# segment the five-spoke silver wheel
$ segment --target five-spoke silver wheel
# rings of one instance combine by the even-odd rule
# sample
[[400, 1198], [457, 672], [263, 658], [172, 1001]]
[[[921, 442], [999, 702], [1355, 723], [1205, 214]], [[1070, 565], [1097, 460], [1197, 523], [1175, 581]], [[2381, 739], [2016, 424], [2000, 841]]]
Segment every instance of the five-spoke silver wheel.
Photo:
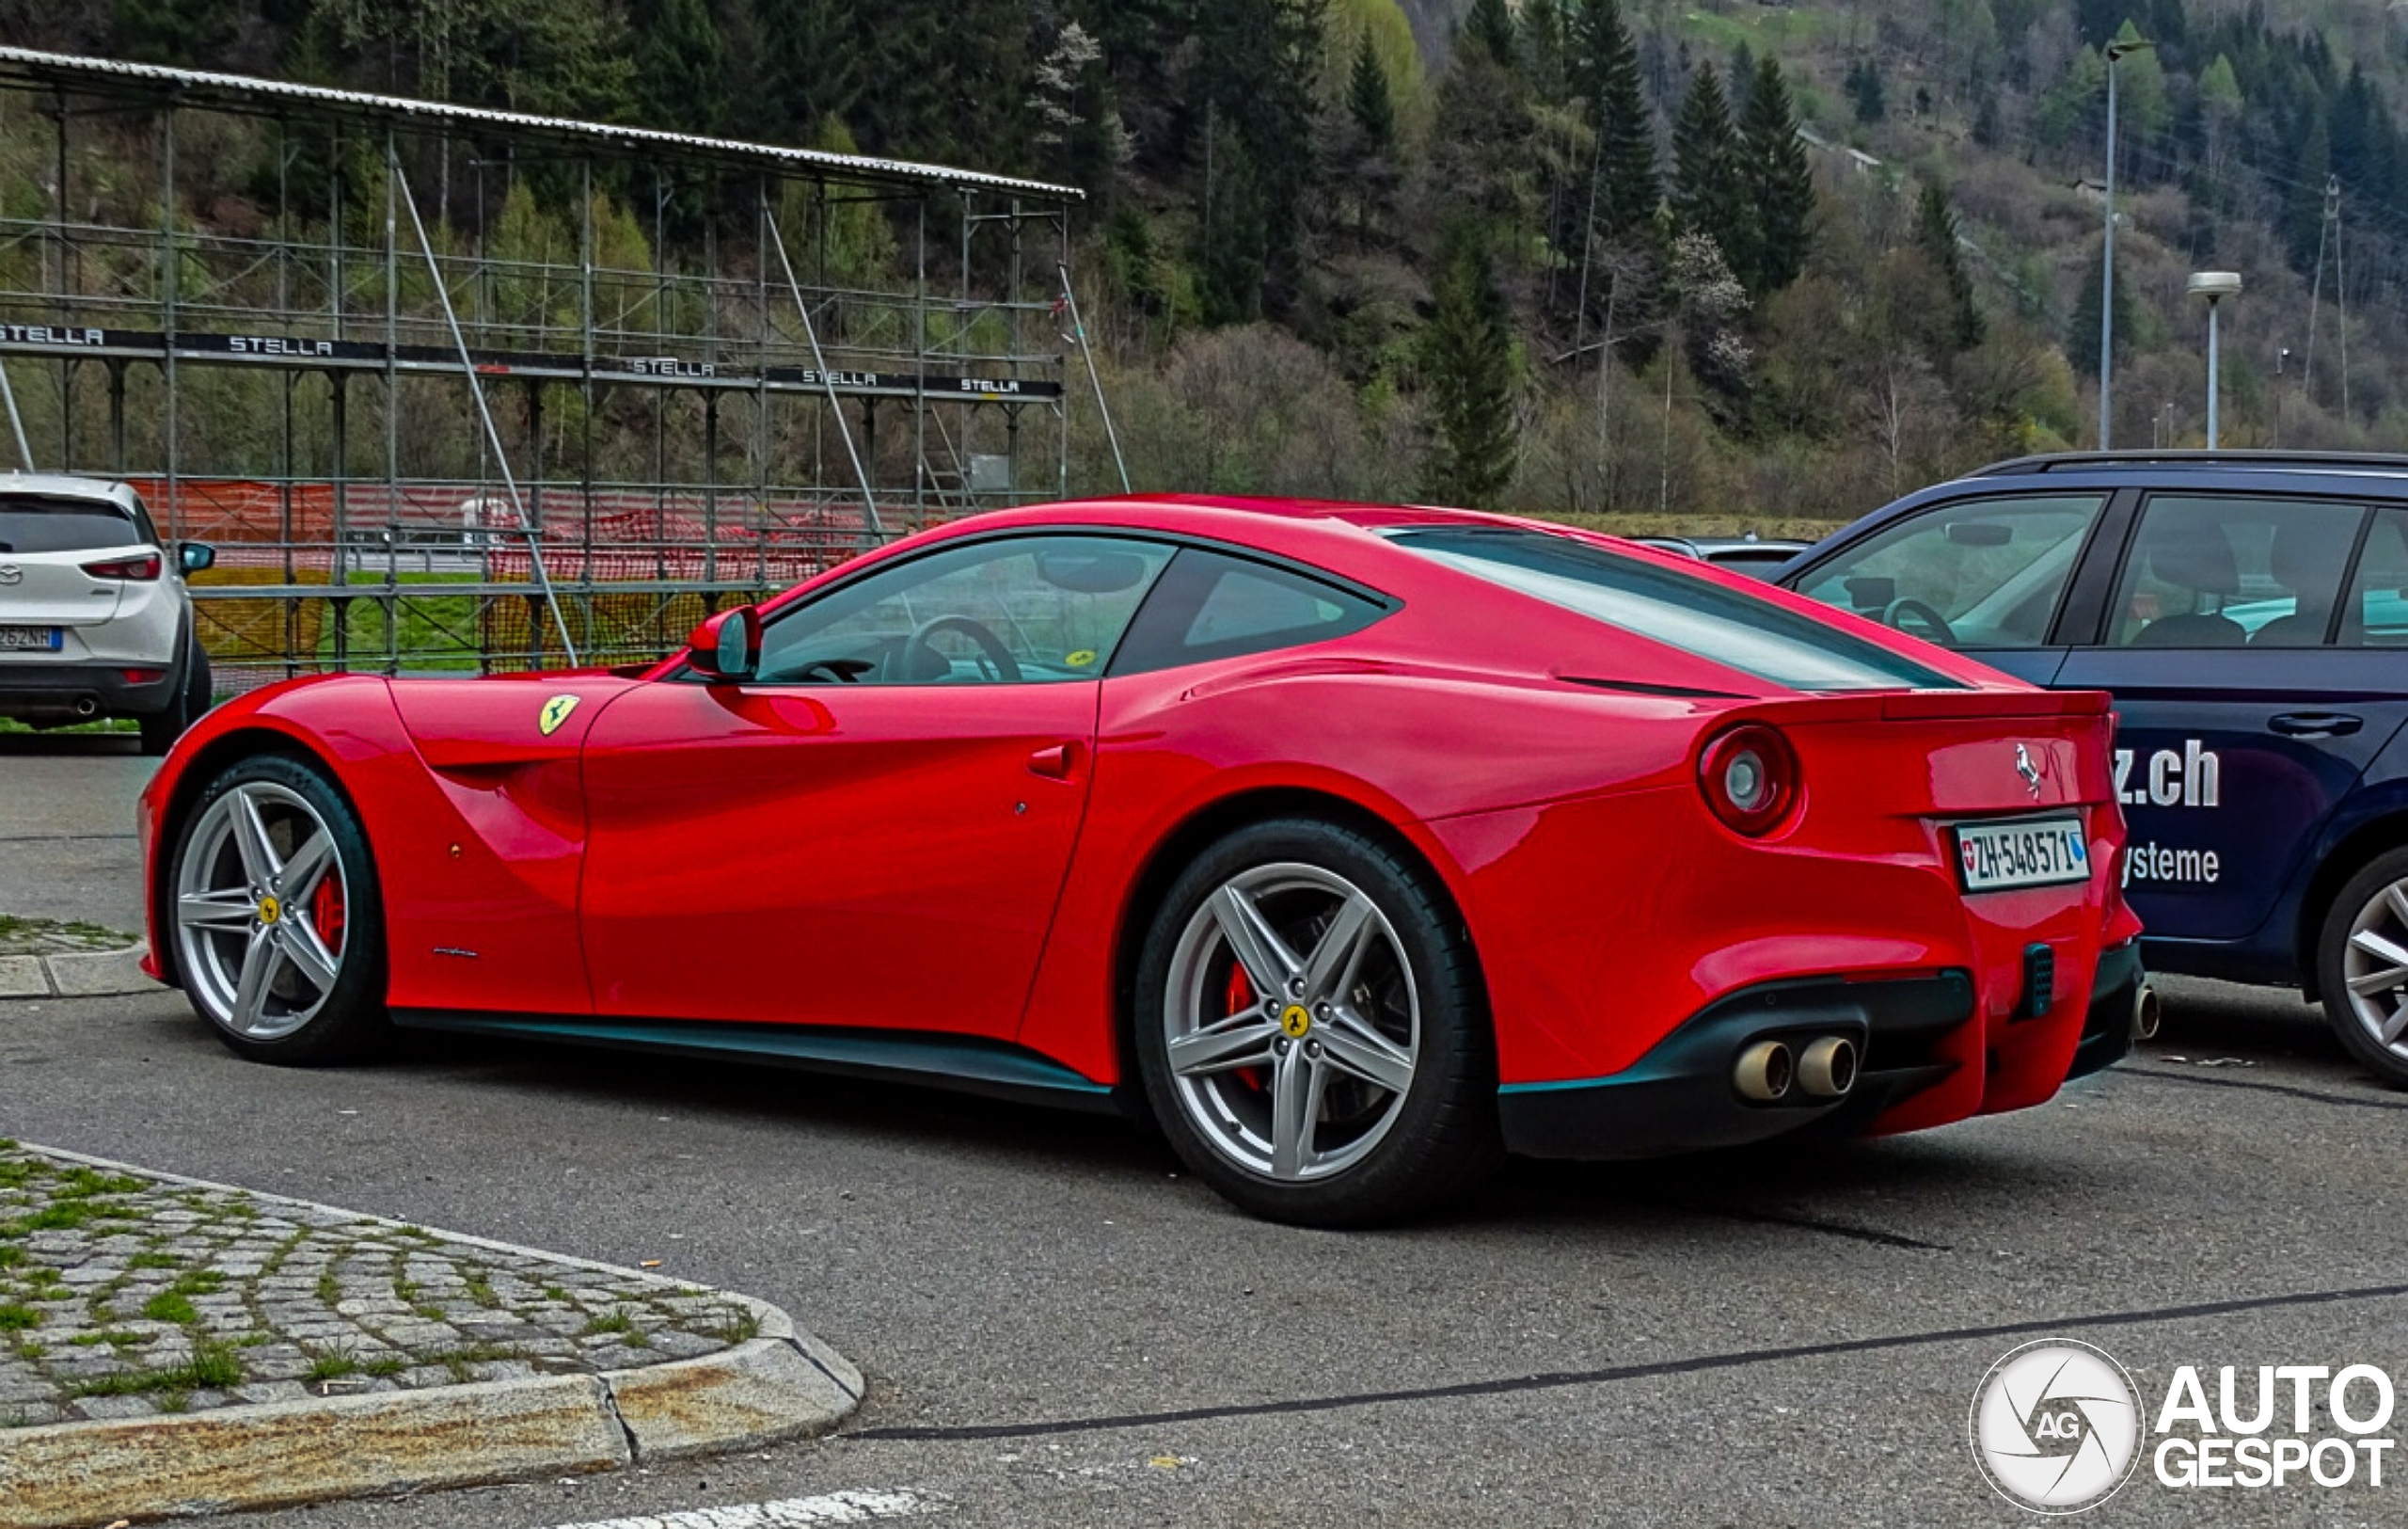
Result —
[[197, 1007], [226, 1030], [252, 1041], [277, 1041], [302, 1029], [325, 1008], [343, 971], [350, 892], [335, 836], [321, 812], [298, 792], [271, 779], [248, 779], [233, 784], [207, 803], [190, 831], [176, 876], [172, 912], [179, 972]]
[[1192, 914], [1172, 953], [1162, 1014], [1169, 1073], [1182, 1112], [1206, 1142], [1232, 1164], [1279, 1182], [1305, 1182], [1339, 1174], [1370, 1154], [1394, 1125], [1413, 1084], [1421, 1040], [1421, 1006], [1406, 953], [1388, 919], [1365, 891], [1331, 869], [1299, 862], [1253, 867], [1221, 883]]
[[2350, 1012], [2369, 1038], [2408, 1063], [2408, 881], [2393, 881], [2360, 904], [2353, 919], [2342, 954], [2342, 970]]

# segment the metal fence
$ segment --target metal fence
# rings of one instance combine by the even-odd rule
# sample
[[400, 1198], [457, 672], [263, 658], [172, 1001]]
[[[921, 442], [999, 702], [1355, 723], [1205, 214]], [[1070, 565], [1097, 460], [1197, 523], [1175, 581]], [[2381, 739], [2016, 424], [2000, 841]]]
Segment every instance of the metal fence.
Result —
[[983, 507], [1058, 497], [1067, 479], [1069, 188], [961, 171], [0, 48], [0, 376], [36, 469], [111, 474], [135, 482], [169, 534], [215, 544], [219, 567], [195, 579], [202, 634], [224, 689], [328, 669], [472, 670], [644, 659], [674, 645], [701, 613], [791, 582], [895, 533]]

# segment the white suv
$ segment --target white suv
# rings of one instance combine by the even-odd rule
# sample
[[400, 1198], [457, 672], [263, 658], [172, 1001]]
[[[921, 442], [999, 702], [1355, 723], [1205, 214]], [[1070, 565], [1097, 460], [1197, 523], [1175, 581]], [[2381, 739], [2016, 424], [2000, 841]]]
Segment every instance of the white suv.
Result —
[[0, 474], [0, 715], [44, 728], [112, 715], [138, 718], [144, 753], [162, 756], [212, 699], [208, 660], [197, 638], [184, 573], [212, 565], [213, 549], [191, 541], [170, 549], [160, 538], [140, 498], [126, 484], [65, 476]]

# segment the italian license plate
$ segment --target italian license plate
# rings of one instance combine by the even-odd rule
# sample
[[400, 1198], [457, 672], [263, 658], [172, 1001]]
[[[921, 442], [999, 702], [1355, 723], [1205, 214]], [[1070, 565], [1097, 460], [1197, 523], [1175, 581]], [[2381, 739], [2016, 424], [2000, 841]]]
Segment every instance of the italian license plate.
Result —
[[0, 626], [0, 651], [58, 651], [62, 649], [63, 641], [60, 629], [55, 627], [21, 627]]
[[1954, 831], [1960, 884], [1967, 893], [2085, 882], [2092, 871], [2083, 822], [2074, 816], [1956, 826]]

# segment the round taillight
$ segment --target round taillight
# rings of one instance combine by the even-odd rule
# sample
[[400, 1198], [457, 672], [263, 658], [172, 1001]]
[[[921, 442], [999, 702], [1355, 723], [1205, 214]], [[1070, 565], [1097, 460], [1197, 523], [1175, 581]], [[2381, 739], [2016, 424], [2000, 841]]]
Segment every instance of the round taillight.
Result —
[[1735, 728], [1711, 741], [1700, 758], [1700, 783], [1710, 808], [1727, 826], [1748, 836], [1761, 836], [1784, 822], [1798, 796], [1799, 773], [1795, 753], [1782, 736], [1770, 726], [1751, 723]]

